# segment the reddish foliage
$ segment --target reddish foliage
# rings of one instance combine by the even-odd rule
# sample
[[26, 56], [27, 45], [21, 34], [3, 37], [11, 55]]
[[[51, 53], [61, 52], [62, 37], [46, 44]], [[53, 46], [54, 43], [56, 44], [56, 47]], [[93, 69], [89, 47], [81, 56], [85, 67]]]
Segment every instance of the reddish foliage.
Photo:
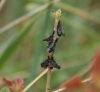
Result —
[[100, 92], [100, 49], [96, 54], [94, 60], [93, 59], [93, 64], [91, 70], [91, 75], [88, 77], [92, 79], [91, 80], [90, 79], [88, 83], [83, 83], [82, 78], [79, 76], [74, 78], [68, 82], [64, 85], [66, 89], [67, 90], [80, 89], [81, 88], [86, 90], [83, 92]]
[[100, 52], [99, 50], [95, 56], [95, 58], [93, 62], [92, 70], [91, 74], [92, 72], [92, 76], [90, 77], [92, 77], [92, 81], [95, 82], [100, 80], [99, 77], [100, 79]]
[[15, 81], [16, 89], [19, 91], [21, 91], [23, 88], [24, 83], [23, 79], [19, 78], [18, 77]]
[[78, 76], [74, 78], [65, 84], [66, 89], [68, 90], [72, 89], [70, 90], [81, 88], [85, 87], [84, 86], [84, 84], [82, 82], [82, 78], [79, 76]]
[[14, 90], [15, 87], [13, 83], [9, 80], [8, 80], [5, 78], [3, 78], [3, 82], [7, 85], [5, 86], [9, 86], [7, 87], [9, 88], [11, 92], [14, 92], [15, 88]]
[[8, 86], [11, 87], [9, 86], [13, 86], [13, 83], [5, 78], [3, 78], [3, 82]]
[[3, 78], [3, 82], [7, 85], [5, 86], [9, 86], [7, 87], [9, 88], [11, 92], [22, 92], [23, 87], [24, 83], [23, 79], [19, 78], [18, 77], [15, 81], [15, 84], [11, 82], [12, 81], [5, 79], [7, 78]]

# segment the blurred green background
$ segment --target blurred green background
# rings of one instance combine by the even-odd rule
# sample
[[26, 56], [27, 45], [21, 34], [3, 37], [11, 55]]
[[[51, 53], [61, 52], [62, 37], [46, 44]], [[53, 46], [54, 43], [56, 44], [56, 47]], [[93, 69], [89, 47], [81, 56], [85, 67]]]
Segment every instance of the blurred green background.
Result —
[[[2, 81], [2, 77], [5, 77], [11, 80], [15, 80], [15, 78], [20, 77], [21, 77], [26, 80], [25, 81], [25, 85], [26, 85], [42, 72], [43, 70], [45, 70], [40, 67], [40, 63], [46, 59], [47, 57], [47, 49], [46, 47], [47, 43], [42, 41], [43, 38], [47, 37], [52, 33], [54, 25], [54, 18], [51, 13], [51, 9], [55, 11], [60, 8], [62, 11], [63, 15], [61, 19], [61, 25], [63, 26], [66, 36], [62, 37], [60, 37], [57, 46], [54, 56], [55, 59], [61, 67], [61, 69], [60, 70], [56, 70], [52, 73], [51, 82], [51, 90], [53, 90], [59, 87], [64, 81], [69, 79], [74, 75], [80, 72], [84, 69], [88, 69], [87, 68], [92, 60], [94, 54], [99, 47], [100, 45], [100, 0], [59, 0], [55, 3], [41, 10], [41, 6], [45, 6], [45, 4], [49, 4], [51, 0], [6, 0], [5, 4], [3, 6], [1, 11], [0, 12], [0, 89], [4, 86]], [[35, 92], [44, 92], [46, 83], [46, 75], [45, 75], [32, 86], [32, 87], [34, 91]], [[13, 21], [17, 20], [21, 17], [26, 15], [33, 11], [34, 12], [38, 7], [40, 11], [37, 13], [31, 14], [31, 17], [28, 17], [24, 19], [24, 21], [19, 22], [14, 26], [13, 27], [14, 22]], [[8, 26], [10, 28], [7, 28], [7, 24]], [[10, 24], [12, 21], [13, 23], [11, 24]]]

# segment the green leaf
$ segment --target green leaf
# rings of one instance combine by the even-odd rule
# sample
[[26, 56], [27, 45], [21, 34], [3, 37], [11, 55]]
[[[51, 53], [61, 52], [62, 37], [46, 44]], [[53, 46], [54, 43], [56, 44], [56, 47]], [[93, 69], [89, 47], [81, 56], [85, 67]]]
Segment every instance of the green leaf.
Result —
[[34, 22], [34, 21], [37, 19], [33, 18], [28, 25], [23, 28], [23, 30], [18, 33], [19, 34], [14, 37], [13, 38], [9, 43], [5, 50], [1, 53], [0, 60], [0, 70], [1, 70], [3, 66], [12, 55], [17, 49], [17, 48], [25, 37], [29, 32], [31, 27], [32, 27]]
[[6, 87], [5, 87], [1, 89], [0, 92], [10, 92], [10, 90]]

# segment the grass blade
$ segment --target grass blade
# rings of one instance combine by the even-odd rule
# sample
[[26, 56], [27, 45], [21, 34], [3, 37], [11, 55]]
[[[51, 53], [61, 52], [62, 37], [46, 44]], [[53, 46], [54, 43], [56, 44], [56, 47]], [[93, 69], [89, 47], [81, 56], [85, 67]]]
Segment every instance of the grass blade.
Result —
[[57, 2], [59, 3], [55, 4], [55, 7], [59, 8], [59, 7], [64, 10], [72, 13], [87, 19], [99, 24], [100, 24], [100, 19], [97, 18], [91, 14], [85, 11], [80, 9], [67, 4], [60, 2], [61, 3]]
[[0, 57], [0, 70], [1, 70], [3, 66], [6, 62], [11, 56], [17, 48], [26, 35], [29, 33], [30, 29], [33, 25], [33, 24], [35, 21], [33, 18], [30, 23], [24, 28], [23, 28], [22, 32], [21, 30], [17, 36], [16, 34], [16, 38], [15, 36], [10, 43], [9, 43], [7, 47], [2, 53]]

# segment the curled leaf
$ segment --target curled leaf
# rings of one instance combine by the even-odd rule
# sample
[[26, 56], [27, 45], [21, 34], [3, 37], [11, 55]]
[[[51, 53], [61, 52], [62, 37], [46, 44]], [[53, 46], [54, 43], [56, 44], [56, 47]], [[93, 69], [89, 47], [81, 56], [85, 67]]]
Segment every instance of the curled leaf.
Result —
[[15, 85], [10, 81], [5, 78], [3, 78], [3, 82], [7, 85], [5, 86], [9, 86], [7, 87], [9, 88], [11, 92], [14, 92], [15, 88]]
[[23, 89], [24, 82], [22, 78], [17, 78], [15, 81], [16, 90], [19, 92], [20, 91]]
[[47, 59], [41, 63], [41, 67], [46, 68], [50, 65], [50, 69], [51, 69], [55, 68], [60, 69], [60, 67], [56, 62], [53, 57], [54, 56], [50, 57], [48, 55], [48, 59]]
[[15, 84], [13, 83], [11, 82], [13, 81], [8, 80], [5, 78], [3, 78], [3, 82], [7, 85], [5, 86], [9, 86], [7, 87], [9, 88], [11, 92], [22, 92], [23, 87], [24, 83], [23, 79], [22, 78], [18, 78], [15, 80]]

